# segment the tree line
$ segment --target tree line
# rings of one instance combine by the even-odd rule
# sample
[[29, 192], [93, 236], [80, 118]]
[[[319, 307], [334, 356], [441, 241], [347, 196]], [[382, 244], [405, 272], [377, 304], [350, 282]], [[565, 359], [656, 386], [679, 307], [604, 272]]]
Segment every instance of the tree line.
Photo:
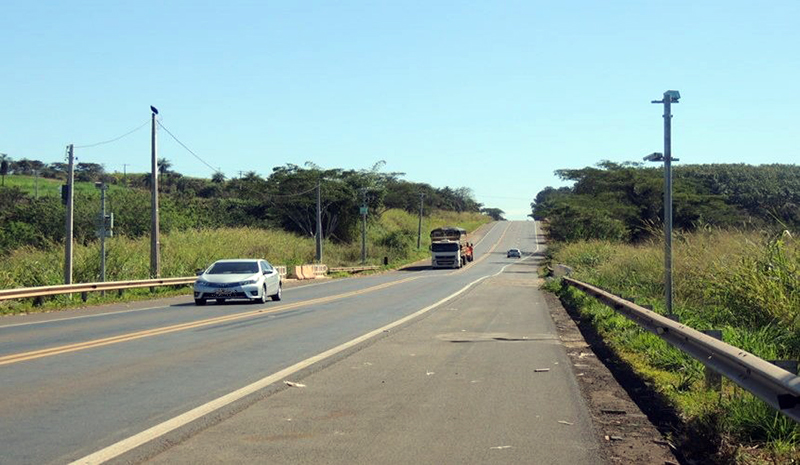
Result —
[[[639, 163], [618, 163], [603, 161], [595, 167], [557, 170], [556, 175], [563, 180], [572, 182], [572, 186], [556, 188], [549, 186], [539, 192], [531, 204], [533, 218], [548, 220], [551, 237], [557, 240], [602, 239], [634, 242], [648, 237], [663, 224], [663, 196], [664, 192], [663, 169], [643, 166]], [[699, 165], [682, 165], [673, 167], [673, 222], [676, 229], [689, 231], [706, 226], [754, 228], [774, 227], [797, 230], [800, 226], [800, 166], [780, 164], [763, 165], [727, 164], [703, 164]]]
[[[275, 167], [266, 178], [254, 172], [243, 173], [239, 178], [228, 179], [219, 172], [210, 179], [189, 177], [173, 171], [168, 160], [161, 159], [159, 163], [160, 223], [161, 231], [196, 228], [243, 227], [279, 228], [302, 235], [316, 235], [316, 190], [319, 185], [324, 239], [347, 242], [358, 237], [361, 206], [366, 206], [369, 221], [386, 210], [395, 208], [417, 213], [422, 199], [423, 216], [434, 210], [465, 212], [487, 211], [493, 216], [502, 215], [502, 210], [482, 207], [469, 188], [435, 188], [428, 184], [402, 180], [403, 173], [382, 173], [383, 162], [363, 170], [324, 169], [312, 163], [301, 166], [291, 164]], [[58, 197], [34, 198], [19, 188], [2, 187], [0, 195], [0, 255], [22, 246], [47, 247], [64, 241], [64, 207]], [[111, 187], [107, 195], [107, 210], [114, 213], [114, 233], [132, 237], [146, 236], [150, 230], [150, 174], [132, 173], [106, 173], [101, 164], [78, 163], [75, 170], [76, 181], [105, 182]], [[75, 191], [74, 238], [84, 244], [95, 239], [96, 219], [100, 194], [93, 190]], [[42, 177], [66, 179], [66, 169], [59, 163], [44, 164], [33, 160], [8, 162], [8, 174], [32, 175], [35, 170]]]

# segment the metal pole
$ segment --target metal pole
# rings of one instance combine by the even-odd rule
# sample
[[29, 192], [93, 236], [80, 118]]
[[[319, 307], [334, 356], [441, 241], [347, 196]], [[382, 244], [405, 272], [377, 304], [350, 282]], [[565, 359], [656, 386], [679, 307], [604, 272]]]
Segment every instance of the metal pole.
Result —
[[159, 250], [160, 246], [159, 235], [159, 218], [158, 195], [158, 168], [157, 161], [156, 112], [152, 112], [151, 139], [151, 255], [150, 259], [151, 263], [151, 278], [160, 278], [160, 255]]
[[74, 181], [74, 149], [73, 144], [67, 145], [68, 161], [68, 173], [67, 184], [68, 188], [67, 197], [65, 227], [65, 253], [64, 284], [72, 284], [73, 264], [73, 229]]
[[[101, 205], [100, 214], [100, 253], [101, 257], [100, 266], [100, 282], [106, 282], [106, 268], [105, 270], [106, 260], [105, 242], [106, 234], [106, 217], [105, 194], [108, 187], [104, 182], [100, 186]], [[105, 296], [105, 291], [101, 291], [101, 296]]]
[[421, 244], [421, 227], [422, 223], [423, 207], [423, 199], [425, 195], [426, 194], [420, 193], [420, 205], [419, 210], [418, 231], [417, 248], [419, 251]]
[[322, 263], [322, 251], [323, 253], [322, 244], [322, 229], [321, 206], [321, 181], [318, 181], [316, 192], [317, 196], [316, 201], [316, 220], [317, 224], [316, 231], [316, 259], [318, 263]]
[[664, 105], [664, 177], [665, 183], [664, 206], [665, 230], [665, 298], [667, 315], [673, 315], [672, 265], [672, 231], [673, 227], [672, 206], [671, 139], [671, 96], [665, 93], [663, 101]]

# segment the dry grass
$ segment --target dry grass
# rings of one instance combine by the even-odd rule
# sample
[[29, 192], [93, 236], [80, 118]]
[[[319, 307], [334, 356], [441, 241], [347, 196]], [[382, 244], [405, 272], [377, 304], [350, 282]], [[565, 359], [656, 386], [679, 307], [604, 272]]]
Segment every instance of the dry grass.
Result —
[[[761, 232], [708, 230], [678, 236], [673, 242], [674, 310], [683, 323], [698, 329], [722, 328], [725, 341], [765, 359], [800, 360], [800, 244], [790, 233], [772, 234]], [[749, 461], [753, 455], [744, 452], [755, 446], [767, 451], [768, 460], [800, 459], [800, 427], [728, 382], [722, 396], [707, 394], [703, 385], [702, 366], [611, 310], [579, 295], [576, 290], [562, 291], [562, 296], [575, 304], [617, 351], [680, 409], [688, 424], [701, 425], [719, 435], [715, 440], [722, 444], [734, 444], [722, 460]], [[657, 312], [664, 312], [663, 242], [655, 241], [640, 245], [620, 244], [601, 241], [583, 241], [556, 245], [551, 252], [554, 262], [572, 265], [576, 279], [587, 281], [615, 293], [635, 299], [638, 304], [652, 304]]]

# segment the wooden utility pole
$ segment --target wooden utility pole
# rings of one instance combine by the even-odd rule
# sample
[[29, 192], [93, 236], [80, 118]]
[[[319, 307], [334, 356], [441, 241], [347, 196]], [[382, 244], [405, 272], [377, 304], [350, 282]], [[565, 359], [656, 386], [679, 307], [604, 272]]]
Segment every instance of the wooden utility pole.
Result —
[[323, 236], [322, 227], [321, 204], [321, 181], [318, 181], [316, 191], [316, 221], [317, 225], [316, 230], [316, 259], [318, 263], [322, 263], [322, 255], [323, 251], [322, 246], [322, 240]]
[[66, 204], [65, 237], [65, 254], [64, 277], [64, 284], [72, 284], [73, 264], [73, 227], [74, 183], [74, 149], [73, 144], [67, 145], [68, 167], [67, 189]]
[[152, 122], [151, 127], [151, 252], [150, 256], [151, 268], [151, 278], [160, 278], [160, 260], [159, 219], [158, 194], [158, 168], [157, 157], [156, 118], [158, 114], [157, 108], [151, 106], [151, 118]]

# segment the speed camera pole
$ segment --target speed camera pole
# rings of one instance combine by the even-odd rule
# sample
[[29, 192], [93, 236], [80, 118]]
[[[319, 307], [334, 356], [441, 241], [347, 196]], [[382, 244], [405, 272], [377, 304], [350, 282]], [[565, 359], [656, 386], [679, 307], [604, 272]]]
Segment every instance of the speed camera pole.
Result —
[[679, 91], [669, 90], [663, 94], [663, 99], [654, 101], [652, 103], [664, 104], [664, 151], [663, 155], [664, 167], [664, 197], [665, 273], [665, 294], [666, 312], [668, 316], [673, 317], [672, 261], [672, 234], [673, 226], [672, 203], [672, 181], [671, 164], [672, 160], [679, 161], [671, 157], [671, 103], [679, 103], [680, 95]]
[[151, 252], [150, 256], [151, 268], [150, 273], [152, 278], [160, 278], [160, 256], [159, 249], [160, 245], [159, 236], [159, 217], [158, 194], [158, 170], [157, 159], [156, 118], [158, 111], [156, 108], [151, 106], [151, 188]]

